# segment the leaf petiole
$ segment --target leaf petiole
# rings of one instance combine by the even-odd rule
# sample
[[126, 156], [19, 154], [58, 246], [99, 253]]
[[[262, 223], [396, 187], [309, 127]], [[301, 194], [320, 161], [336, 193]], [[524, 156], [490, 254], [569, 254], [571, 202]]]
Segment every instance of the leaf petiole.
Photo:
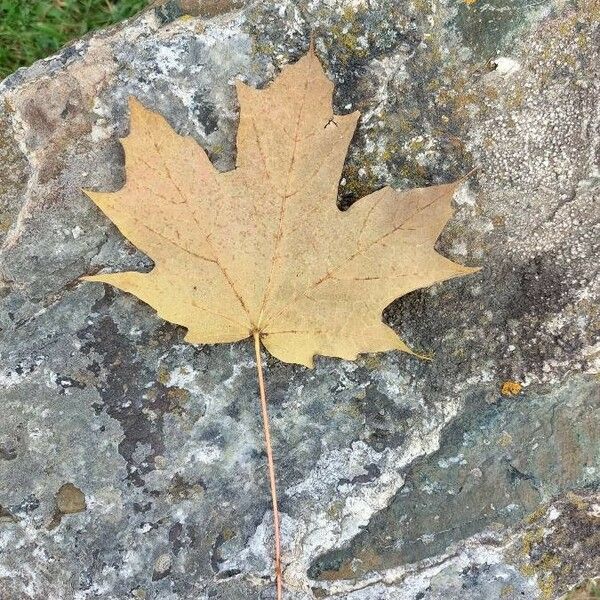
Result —
[[253, 333], [261, 410], [268, 470], [273, 513], [274, 541], [274, 564], [276, 588], [276, 600], [282, 600], [283, 596], [283, 587], [281, 561], [281, 545], [280, 522], [277, 497], [275, 468], [272, 447], [266, 394], [261, 352], [260, 332], [254, 331]]

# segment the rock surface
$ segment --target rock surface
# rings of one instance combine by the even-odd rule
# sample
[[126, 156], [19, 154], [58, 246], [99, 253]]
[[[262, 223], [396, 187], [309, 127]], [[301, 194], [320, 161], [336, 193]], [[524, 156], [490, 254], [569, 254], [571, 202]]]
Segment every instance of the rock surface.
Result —
[[[79, 282], [79, 276], [100, 270], [147, 269], [150, 265], [89, 202], [79, 189], [117, 190], [124, 182], [123, 155], [118, 139], [128, 131], [127, 98], [130, 94], [164, 115], [180, 133], [194, 136], [221, 170], [233, 167], [237, 106], [233, 83], [237, 77], [259, 87], [304, 52], [312, 32], [322, 61], [336, 85], [336, 112], [362, 111], [340, 188], [341, 208], [386, 183], [400, 188], [452, 180], [477, 166], [478, 171], [456, 198], [456, 214], [437, 243], [448, 258], [483, 268], [478, 274], [414, 293], [390, 305], [384, 317], [413, 347], [436, 354], [430, 363], [402, 354], [364, 356], [354, 363], [320, 358], [314, 371], [266, 360], [281, 498], [288, 599], [343, 598], [350, 600], [528, 600], [557, 598], [600, 572], [600, 398], [598, 380], [599, 61], [598, 0], [574, 2], [427, 2], [307, 0], [241, 4], [225, 0], [202, 3], [169, 1], [116, 28], [94, 34], [0, 83], [0, 276], [0, 395], [0, 596], [1, 600], [140, 599], [172, 600], [272, 598], [270, 509], [251, 344], [192, 347], [183, 342], [184, 330], [159, 320], [149, 307], [111, 288]], [[59, 490], [75, 491], [76, 509], [56, 513]]]

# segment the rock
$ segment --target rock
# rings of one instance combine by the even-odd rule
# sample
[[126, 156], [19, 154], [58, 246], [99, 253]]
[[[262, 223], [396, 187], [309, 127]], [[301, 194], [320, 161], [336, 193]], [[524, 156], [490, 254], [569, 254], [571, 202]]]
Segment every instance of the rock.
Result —
[[18, 522], [18, 520], [11, 512], [4, 508], [5, 507], [0, 506], [0, 526], [4, 525], [11, 524]]
[[[313, 33], [318, 53], [335, 85], [336, 113], [361, 110], [362, 116], [340, 183], [339, 205], [343, 208], [386, 183], [401, 188], [448, 181], [478, 168], [456, 198], [456, 213], [437, 243], [439, 251], [453, 260], [482, 268], [477, 274], [410, 294], [389, 306], [384, 317], [416, 349], [435, 354], [431, 362], [396, 353], [360, 357], [355, 363], [319, 358], [313, 371], [265, 358], [281, 503], [287, 600], [342, 597], [351, 600], [555, 599], [597, 574], [599, 485], [598, 300], [598, 16], [598, 0], [568, 4], [452, 2], [430, 3], [304, 1], [270, 3], [188, 2], [169, 0], [114, 28], [92, 34], [0, 83], [0, 298], [2, 418], [0, 422], [0, 583], [4, 600], [74, 598], [188, 600], [192, 598], [272, 598], [272, 529], [251, 344], [187, 346], [182, 329], [161, 321], [149, 307], [114, 289], [81, 282], [80, 277], [100, 270], [149, 269], [152, 262], [125, 241], [80, 189], [117, 190], [124, 182], [123, 155], [118, 139], [128, 133], [127, 96], [132, 95], [164, 115], [181, 134], [194, 136], [223, 171], [234, 165], [237, 106], [233, 83], [237, 77], [256, 87], [267, 84], [283, 65], [302, 55]], [[72, 497], [87, 509], [47, 529], [56, 509], [55, 493], [66, 482], [78, 482]]]
[[172, 562], [170, 554], [161, 554], [156, 560], [154, 564], [154, 569], [152, 579], [154, 581], [161, 579], [165, 577], [169, 574], [171, 568]]
[[[550, 597], [564, 593], [578, 584], [582, 570], [592, 574], [600, 573], [600, 507], [598, 494], [579, 495], [569, 492], [564, 499], [556, 503], [548, 509], [537, 509], [519, 529], [515, 539], [507, 550], [507, 556], [520, 566], [520, 571], [527, 575], [535, 574], [543, 597]], [[580, 561], [586, 562], [584, 569], [581, 569]]]
[[589, 600], [590, 598], [594, 598], [594, 595], [598, 596], [600, 592], [600, 588], [598, 584], [597, 580], [590, 580], [583, 583], [566, 596], [566, 600]]
[[82, 491], [71, 483], [66, 483], [59, 488], [56, 497], [56, 503], [57, 511], [64, 515], [68, 514], [72, 514], [84, 511], [86, 507], [85, 495]]

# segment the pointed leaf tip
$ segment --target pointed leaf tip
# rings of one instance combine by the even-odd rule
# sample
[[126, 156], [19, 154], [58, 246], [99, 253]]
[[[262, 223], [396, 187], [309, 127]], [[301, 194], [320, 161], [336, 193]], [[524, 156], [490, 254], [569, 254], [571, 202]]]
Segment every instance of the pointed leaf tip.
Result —
[[147, 110], [146, 108], [139, 99], [132, 95], [130, 95], [127, 99], [127, 103], [130, 113], [142, 110]]

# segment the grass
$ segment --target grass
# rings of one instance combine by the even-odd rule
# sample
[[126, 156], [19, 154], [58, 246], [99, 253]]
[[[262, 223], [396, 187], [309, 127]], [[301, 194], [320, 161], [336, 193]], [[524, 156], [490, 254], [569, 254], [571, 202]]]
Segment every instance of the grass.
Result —
[[0, 0], [0, 80], [20, 67], [28, 65], [59, 50], [62, 46], [92, 30], [115, 23], [134, 14], [146, 6], [150, 0]]

